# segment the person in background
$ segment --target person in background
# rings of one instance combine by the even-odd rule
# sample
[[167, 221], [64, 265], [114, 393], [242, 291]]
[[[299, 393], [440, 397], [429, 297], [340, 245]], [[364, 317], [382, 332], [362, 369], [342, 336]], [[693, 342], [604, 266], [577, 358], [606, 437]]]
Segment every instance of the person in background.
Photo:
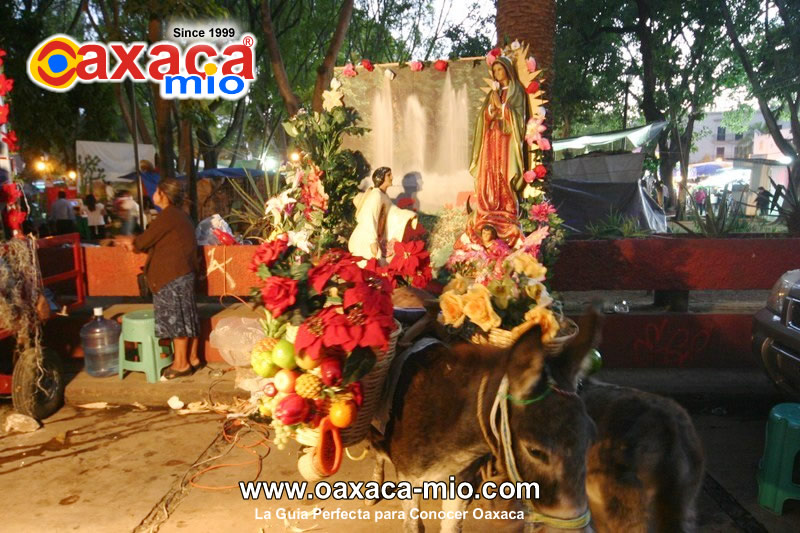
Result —
[[763, 187], [758, 187], [757, 191], [756, 200], [756, 206], [759, 212], [759, 216], [765, 216], [770, 212], [769, 206], [772, 195]]
[[88, 194], [85, 198], [85, 207], [88, 220], [90, 239], [95, 240], [99, 240], [105, 238], [106, 211], [104, 204], [98, 202], [93, 194]]
[[123, 191], [119, 204], [119, 215], [122, 220], [122, 228], [121, 233], [124, 235], [132, 235], [138, 227], [139, 215], [139, 204], [134, 200], [130, 191]]
[[190, 375], [202, 365], [197, 353], [199, 330], [199, 322], [195, 297], [195, 274], [197, 267], [197, 248], [194, 225], [182, 208], [185, 197], [181, 183], [174, 179], [163, 179], [153, 194], [153, 202], [162, 210], [157, 219], [139, 236], [119, 236], [118, 241], [129, 250], [148, 254], [145, 270], [148, 285], [152, 291], [155, 320], [155, 334], [159, 339], [172, 338], [174, 349], [174, 362], [164, 373], [166, 380]]
[[55, 235], [61, 235], [76, 232], [75, 215], [73, 204], [66, 198], [66, 192], [62, 190], [58, 192], [58, 199], [51, 205], [50, 212], [50, 220], [54, 222], [55, 226]]
[[705, 202], [708, 195], [704, 188], [698, 188], [694, 193], [694, 199], [699, 214], [704, 214], [705, 208]]
[[109, 181], [104, 180], [104, 185], [106, 200], [106, 204], [110, 203], [114, 201], [116, 195], [115, 191], [113, 187]]

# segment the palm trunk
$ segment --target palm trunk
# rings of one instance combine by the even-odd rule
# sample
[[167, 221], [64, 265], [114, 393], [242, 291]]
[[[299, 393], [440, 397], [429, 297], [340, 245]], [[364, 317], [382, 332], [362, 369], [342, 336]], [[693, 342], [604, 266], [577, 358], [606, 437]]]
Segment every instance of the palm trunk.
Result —
[[[151, 89], [155, 105], [156, 117], [156, 134], [158, 145], [159, 165], [162, 178], [175, 178], [173, 139], [171, 115], [172, 115], [172, 103], [160, 97], [159, 88], [157, 84], [153, 83]], [[148, 38], [151, 43], [161, 40], [162, 34], [162, 24], [160, 19], [155, 15], [151, 15], [148, 28]]]

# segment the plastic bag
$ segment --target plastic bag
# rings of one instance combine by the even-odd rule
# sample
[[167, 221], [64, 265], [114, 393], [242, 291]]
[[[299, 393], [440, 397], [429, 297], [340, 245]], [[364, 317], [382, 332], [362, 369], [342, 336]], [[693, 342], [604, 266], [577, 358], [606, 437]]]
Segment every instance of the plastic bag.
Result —
[[196, 238], [199, 245], [227, 245], [240, 244], [236, 238], [227, 222], [219, 214], [215, 214], [200, 221], [196, 229]]
[[210, 344], [219, 351], [225, 361], [232, 366], [250, 366], [250, 351], [256, 343], [263, 338], [264, 334], [258, 319], [253, 318], [231, 317], [221, 319], [210, 335]]

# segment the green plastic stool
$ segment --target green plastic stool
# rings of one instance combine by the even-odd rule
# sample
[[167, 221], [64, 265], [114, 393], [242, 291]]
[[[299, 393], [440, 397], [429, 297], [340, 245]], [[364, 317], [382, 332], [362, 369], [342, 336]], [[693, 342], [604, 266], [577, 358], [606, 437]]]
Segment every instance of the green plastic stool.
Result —
[[[161, 346], [154, 330], [155, 324], [154, 313], [152, 309], [145, 309], [127, 313], [123, 315], [121, 332], [119, 340], [119, 376], [122, 380], [126, 370], [144, 372], [149, 383], [155, 383], [159, 381], [162, 370], [173, 363], [173, 349], [171, 345]], [[137, 344], [138, 361], [129, 360], [126, 356], [125, 342]], [[166, 353], [167, 357], [162, 357], [162, 353]]]
[[758, 478], [758, 501], [761, 506], [778, 514], [782, 514], [784, 502], [788, 499], [800, 500], [800, 485], [793, 482], [793, 471], [797, 454], [800, 452], [800, 403], [783, 403], [776, 406], [771, 410], [766, 430], [765, 451], [759, 465]]

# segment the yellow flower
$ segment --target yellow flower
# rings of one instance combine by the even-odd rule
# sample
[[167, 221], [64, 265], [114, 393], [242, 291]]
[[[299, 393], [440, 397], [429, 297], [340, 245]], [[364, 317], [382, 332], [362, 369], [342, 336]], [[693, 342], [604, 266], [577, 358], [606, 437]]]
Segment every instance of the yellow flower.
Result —
[[533, 326], [538, 324], [542, 331], [542, 342], [550, 342], [558, 333], [560, 326], [553, 312], [545, 307], [541, 306], [537, 306], [529, 310], [524, 316], [526, 330]]
[[529, 298], [530, 298], [539, 306], [548, 307], [553, 301], [546, 288], [541, 282], [531, 282], [525, 286], [525, 291]]
[[493, 297], [495, 302], [500, 309], [507, 309], [509, 302], [513, 295], [513, 284], [509, 278], [505, 278], [502, 280], [495, 280], [489, 283], [488, 288]]
[[523, 198], [530, 198], [534, 199], [544, 194], [544, 193], [541, 189], [534, 186], [530, 184], [528, 184], [523, 191]]
[[450, 282], [444, 287], [443, 292], [453, 291], [456, 294], [460, 295], [466, 293], [470, 282], [460, 274], [456, 274], [456, 276], [450, 280]]
[[542, 265], [529, 253], [521, 253], [513, 256], [512, 263], [513, 269], [517, 272], [533, 279], [544, 280], [546, 275], [547, 269]]
[[440, 307], [442, 311], [442, 315], [443, 323], [457, 328], [461, 326], [465, 318], [463, 307], [462, 297], [452, 291], [448, 291], [443, 293], [440, 299]]
[[462, 298], [464, 314], [476, 325], [486, 332], [490, 331], [492, 328], [499, 327], [501, 323], [501, 319], [494, 310], [491, 303], [491, 294], [487, 288], [479, 283], [469, 287], [469, 291]]

